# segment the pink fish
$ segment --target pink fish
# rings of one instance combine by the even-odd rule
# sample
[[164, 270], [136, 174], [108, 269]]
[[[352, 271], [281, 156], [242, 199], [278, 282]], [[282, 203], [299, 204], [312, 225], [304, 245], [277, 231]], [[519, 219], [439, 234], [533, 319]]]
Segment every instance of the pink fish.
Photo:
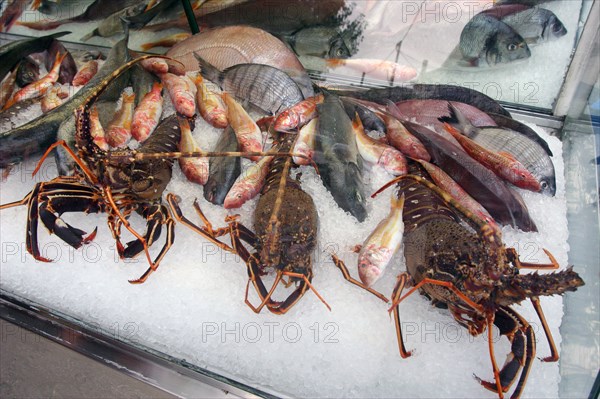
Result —
[[107, 152], [110, 148], [106, 139], [105, 133], [103, 128], [100, 122], [97, 107], [93, 106], [90, 112], [90, 127], [91, 135], [95, 144], [101, 149]]
[[298, 165], [308, 165], [313, 158], [318, 120], [317, 116], [301, 128], [292, 151], [295, 154], [303, 155], [307, 158], [293, 156], [293, 161]]
[[[179, 164], [182, 171], [189, 181], [202, 185], [206, 184], [209, 174], [209, 159], [205, 157], [193, 157], [189, 158], [179, 158]], [[188, 120], [184, 118], [179, 118], [179, 121], [181, 129], [181, 139], [179, 145], [179, 151], [184, 152], [193, 152], [202, 151], [193, 138]]]
[[529, 172], [525, 166], [514, 158], [505, 156], [489, 150], [467, 137], [463, 135], [455, 128], [445, 122], [445, 129], [456, 139], [469, 155], [492, 171], [498, 176], [513, 184], [518, 187], [536, 192], [541, 191], [541, 184], [538, 179]]
[[288, 132], [294, 129], [301, 127], [317, 115], [317, 105], [323, 102], [324, 98], [323, 94], [319, 94], [302, 101], [295, 105], [281, 112], [276, 118], [274, 124], [275, 131], [282, 132]]
[[150, 92], [146, 94], [135, 110], [131, 127], [131, 133], [134, 139], [140, 142], [145, 141], [154, 130], [159, 123], [163, 108], [162, 85], [161, 83], [155, 82]]
[[331, 58], [326, 60], [326, 65], [332, 68], [346, 67], [365, 74], [366, 76], [378, 79], [397, 82], [407, 82], [417, 77], [417, 70], [412, 67], [398, 64], [394, 62], [376, 59], [339, 59]]
[[420, 160], [415, 160], [421, 164], [439, 188], [446, 192], [459, 203], [464, 207], [472, 212], [481, 219], [487, 222], [494, 227], [498, 228], [497, 224], [487, 210], [478, 202], [473, 198], [455, 181], [440, 168], [426, 161]]
[[41, 100], [41, 108], [43, 113], [46, 113], [55, 108], [56, 108], [62, 104], [64, 99], [68, 97], [68, 93], [62, 91], [62, 87], [60, 85], [56, 84], [47, 91]]
[[384, 168], [386, 171], [395, 176], [405, 175], [407, 172], [407, 163], [406, 159], [401, 152], [390, 146], [368, 136], [365, 132], [360, 118], [356, 115], [353, 124], [353, 129], [356, 135], [358, 149], [363, 159], [372, 165], [378, 165]]
[[208, 123], [217, 128], [224, 128], [228, 126], [227, 112], [220, 96], [209, 90], [203, 80], [200, 74], [196, 80], [197, 94], [197, 103], [201, 115]]
[[17, 103], [28, 99], [37, 98], [43, 96], [46, 92], [49, 89], [57, 82], [62, 61], [68, 53], [61, 54], [57, 53], [55, 61], [49, 73], [39, 80], [28, 85], [15, 93], [5, 105], [3, 109], [7, 109]]
[[82, 66], [76, 74], [73, 79], [72, 84], [74, 86], [80, 86], [84, 85], [95, 76], [98, 70], [98, 60], [91, 60], [82, 65]]
[[114, 116], [110, 124], [106, 135], [108, 144], [112, 147], [124, 147], [131, 137], [131, 125], [133, 116], [135, 95], [134, 93], [127, 93], [125, 90], [121, 96], [122, 102], [121, 106]]
[[229, 191], [224, 201], [224, 208], [229, 209], [241, 207], [245, 202], [255, 197], [263, 187], [266, 176], [269, 170], [269, 165], [273, 157], [271, 156], [262, 157], [256, 164], [254, 164], [246, 171], [239, 176]]
[[182, 77], [171, 73], [165, 73], [160, 75], [161, 81], [167, 89], [171, 100], [177, 112], [186, 117], [190, 118], [194, 116], [196, 111], [196, 104], [195, 100], [196, 88], [194, 83], [186, 76]]
[[140, 61], [140, 63], [144, 69], [157, 75], [164, 74], [169, 72], [169, 66], [167, 62], [163, 59], [159, 58], [148, 58]]
[[392, 195], [391, 204], [391, 210], [388, 216], [382, 220], [365, 241], [360, 250], [358, 258], [358, 270], [361, 281], [368, 287], [372, 286], [379, 278], [393, 257], [400, 248], [402, 241], [404, 229], [403, 218], [404, 194], [399, 199], [397, 195]]
[[427, 161], [431, 159], [430, 155], [423, 144], [406, 129], [398, 119], [384, 112], [377, 114], [383, 119], [386, 126], [386, 136], [390, 144], [399, 150], [405, 155], [414, 159], [421, 159]]
[[[256, 123], [251, 118], [241, 105], [236, 101], [228, 93], [223, 93], [222, 97], [227, 107], [227, 116], [230, 123], [236, 134], [237, 138], [243, 152], [261, 152], [263, 148], [262, 134], [260, 129]], [[254, 161], [261, 159], [261, 156], [249, 156], [248, 158]]]

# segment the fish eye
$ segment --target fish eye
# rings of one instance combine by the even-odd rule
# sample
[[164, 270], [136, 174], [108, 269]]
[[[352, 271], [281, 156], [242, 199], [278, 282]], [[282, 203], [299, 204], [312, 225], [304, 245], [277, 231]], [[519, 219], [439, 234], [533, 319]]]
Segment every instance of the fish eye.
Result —
[[344, 55], [344, 50], [342, 48], [339, 48], [336, 50], [336, 54], [338, 57], [342, 57], [340, 56]]
[[513, 51], [517, 49], [517, 45], [515, 43], [512, 43], [508, 44], [507, 48], [509, 51]]
[[548, 187], [548, 183], [544, 181], [542, 181], [541, 184], [542, 189], [546, 189]]

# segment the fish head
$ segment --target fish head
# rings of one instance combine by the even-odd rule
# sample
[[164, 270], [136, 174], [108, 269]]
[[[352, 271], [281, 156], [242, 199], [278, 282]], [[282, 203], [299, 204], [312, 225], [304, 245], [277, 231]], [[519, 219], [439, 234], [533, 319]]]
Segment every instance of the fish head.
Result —
[[541, 188], [540, 193], [545, 194], [543, 195], [554, 196], [556, 193], [556, 187], [555, 178], [552, 176], [541, 176], [543, 177], [538, 177], [539, 179], [540, 184]]
[[551, 15], [543, 26], [542, 37], [545, 40], [550, 40], [554, 38], [558, 38], [563, 36], [567, 34], [567, 29], [555, 15]]
[[348, 58], [352, 55], [348, 47], [347, 47], [343, 38], [340, 34], [336, 36], [332, 37], [331, 41], [330, 41], [328, 54], [329, 58], [334, 58], [343, 59]]
[[490, 38], [487, 47], [486, 60], [489, 65], [494, 65], [502, 63], [508, 63], [520, 59], [525, 59], [531, 57], [531, 52], [525, 40], [520, 35], [514, 32], [504, 34], [500, 33], [494, 35]]
[[341, 176], [344, 176], [343, 187], [343, 192], [338, 195], [338, 203], [341, 208], [349, 212], [360, 222], [364, 221], [367, 215], [365, 194], [363, 189], [364, 185], [362, 179], [362, 174], [357, 164], [352, 163], [347, 165], [344, 171], [341, 171]]
[[275, 121], [274, 127], [275, 131], [282, 132], [286, 132], [297, 127], [300, 123], [300, 115], [292, 109], [288, 109], [281, 112]]

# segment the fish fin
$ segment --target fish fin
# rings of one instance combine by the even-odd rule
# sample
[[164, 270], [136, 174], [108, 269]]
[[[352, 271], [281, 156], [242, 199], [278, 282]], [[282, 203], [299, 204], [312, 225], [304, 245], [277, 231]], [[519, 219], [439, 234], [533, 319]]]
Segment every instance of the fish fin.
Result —
[[355, 112], [354, 118], [352, 122], [352, 125], [353, 127], [356, 131], [364, 133], [364, 127], [360, 118], [357, 112]]
[[97, 29], [92, 30], [92, 31], [85, 35], [80, 38], [81, 41], [86, 41], [97, 35], [99, 33]]
[[445, 122], [444, 125], [445, 130], [450, 133], [453, 137], [457, 138], [457, 137], [462, 135], [460, 131], [455, 127]]
[[158, 42], [148, 42], [150, 43], [145, 43], [140, 45], [140, 49], [143, 51], [147, 51], [155, 47], [159, 46]]
[[[401, 121], [401, 112], [397, 105], [395, 103], [388, 99], [386, 102], [386, 109], [390, 116], [391, 116]], [[382, 113], [382, 115], [386, 115], [384, 114]]]
[[449, 116], [443, 116], [437, 119], [441, 122], [446, 123], [457, 128], [457, 129], [462, 131], [466, 131], [470, 130], [473, 126], [469, 120], [460, 112], [456, 106], [450, 102], [448, 103]]
[[194, 56], [198, 61], [201, 71], [202, 76], [211, 81], [221, 86], [222, 76], [222, 72], [202, 58], [194, 51]]
[[362, 245], [358, 244], [354, 246], [351, 250], [351, 251], [355, 253], [359, 253], [361, 250], [362, 249]]

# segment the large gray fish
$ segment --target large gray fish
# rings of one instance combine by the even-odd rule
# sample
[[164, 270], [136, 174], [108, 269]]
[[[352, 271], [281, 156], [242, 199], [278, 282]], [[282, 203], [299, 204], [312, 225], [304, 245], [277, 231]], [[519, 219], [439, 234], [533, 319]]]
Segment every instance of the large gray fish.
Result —
[[479, 13], [472, 18], [463, 29], [461, 33], [459, 47], [464, 58], [474, 66], [493, 66], [498, 64], [509, 63], [521, 59], [525, 59], [531, 57], [531, 52], [524, 39], [512, 28], [505, 23], [492, 16], [483, 13]]
[[143, 12], [146, 6], [144, 3], [139, 3], [125, 8], [114, 13], [100, 21], [95, 29], [81, 38], [82, 41], [86, 41], [95, 36], [104, 37], [108, 37], [124, 32], [123, 18], [127, 20], [131, 17], [136, 16]]
[[456, 108], [449, 104], [450, 118], [441, 118], [454, 126], [465, 135], [487, 149], [497, 152], [504, 152], [511, 155], [522, 164], [533, 174], [540, 183], [542, 188], [540, 192], [546, 195], [554, 196], [556, 192], [556, 182], [554, 165], [551, 159], [543, 147], [533, 140], [518, 132], [506, 128], [496, 127], [476, 127]]
[[[241, 157], [211, 157], [209, 160], [209, 176], [204, 188], [204, 197], [210, 202], [217, 205], [223, 205], [226, 196], [241, 172]], [[222, 133], [214, 149], [215, 152], [240, 151], [240, 147], [234, 131], [229, 125]]]
[[530, 8], [505, 16], [501, 20], [511, 27], [529, 43], [540, 43], [545, 42], [559, 38], [567, 34], [567, 29], [552, 11], [538, 7]]
[[46, 50], [54, 39], [65, 35], [72, 32], [64, 31], [45, 36], [35, 38], [18, 40], [10, 42], [0, 47], [0, 80], [4, 78], [9, 71], [22, 59], [28, 55]]
[[317, 129], [318, 133], [316, 137], [314, 158], [325, 186], [331, 193], [337, 204], [344, 210], [351, 213], [359, 222], [364, 221], [367, 215], [365, 189], [362, 174], [362, 159], [358, 151], [356, 140], [351, 121], [347, 115], [339, 98], [335, 95], [325, 94], [324, 102], [318, 105], [319, 120]]
[[359, 91], [334, 91], [339, 95], [353, 97], [358, 99], [365, 100], [381, 104], [385, 104], [389, 100], [395, 103], [408, 100], [444, 100], [464, 103], [475, 107], [487, 113], [493, 113], [503, 115], [510, 117], [510, 113], [503, 108], [497, 101], [486, 95], [475, 90], [465, 87], [453, 85], [425, 84], [413, 84], [415, 85], [399, 86], [384, 88], [377, 88]]
[[283, 110], [305, 99], [299, 87], [285, 72], [270, 66], [259, 64], [239, 64], [221, 71], [207, 62], [201, 57], [195, 54], [201, 69], [202, 76], [218, 85], [224, 90], [241, 100], [271, 114], [276, 114]]
[[[56, 141], [57, 130], [61, 123], [73, 114], [74, 110], [79, 107], [104, 79], [109, 76], [120, 66], [127, 62], [129, 55], [127, 47], [128, 40], [127, 36], [112, 48], [104, 64], [95, 76], [72, 97], [60, 106], [17, 128], [0, 133], [0, 168], [19, 162], [28, 157], [42, 153], [51, 144]], [[128, 82], [129, 75], [125, 74], [112, 84], [102, 95], [103, 100], [116, 99], [122, 90], [115, 86]]]
[[299, 56], [313, 56], [325, 58], [336, 58], [343, 59], [348, 58], [352, 55], [349, 48], [346, 44], [342, 35], [337, 27], [329, 26], [312, 26], [301, 29], [290, 36], [285, 36], [284, 38]]

